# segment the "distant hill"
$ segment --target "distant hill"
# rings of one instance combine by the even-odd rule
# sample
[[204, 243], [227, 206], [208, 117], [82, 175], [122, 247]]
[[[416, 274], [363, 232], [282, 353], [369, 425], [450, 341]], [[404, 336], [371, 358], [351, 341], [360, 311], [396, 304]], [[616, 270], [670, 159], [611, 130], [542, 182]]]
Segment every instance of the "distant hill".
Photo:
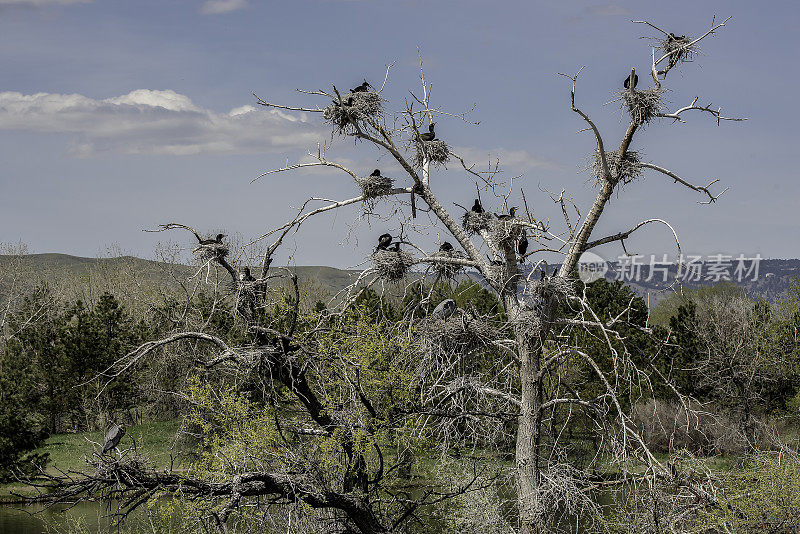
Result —
[[[198, 268], [194, 266], [166, 263], [129, 256], [110, 258], [87, 258], [55, 253], [24, 255], [20, 264], [18, 257], [0, 255], [0, 274], [7, 275], [10, 269], [22, 266], [28, 280], [46, 279], [55, 284], [70, 285], [87, 285], [96, 291], [109, 290], [113, 292], [115, 286], [135, 284], [142, 288], [150, 286], [166, 289], [179, 289], [181, 284], [197, 273]], [[800, 259], [764, 259], [759, 262], [757, 273], [751, 272], [739, 282], [752, 297], [762, 297], [773, 302], [788, 290], [792, 278], [800, 275]], [[640, 265], [634, 273], [630, 265], [622, 265], [618, 262], [610, 262], [605, 278], [610, 280], [621, 279], [653, 305], [668, 295], [663, 291], [674, 282], [677, 269], [675, 265], [656, 270], [650, 277], [650, 265]], [[299, 266], [290, 268], [309, 291], [323, 298], [332, 296], [357, 280], [360, 271], [339, 269], [325, 266]], [[700, 280], [681, 280], [685, 287], [714, 284], [716, 275], [707, 276], [712, 262], [702, 262], [698, 268], [701, 272]], [[7, 291], [7, 276], [0, 276], [0, 297]], [[734, 276], [735, 264], [726, 270]], [[471, 273], [472, 278], [479, 279], [477, 273]], [[667, 282], [663, 281], [666, 272]]]

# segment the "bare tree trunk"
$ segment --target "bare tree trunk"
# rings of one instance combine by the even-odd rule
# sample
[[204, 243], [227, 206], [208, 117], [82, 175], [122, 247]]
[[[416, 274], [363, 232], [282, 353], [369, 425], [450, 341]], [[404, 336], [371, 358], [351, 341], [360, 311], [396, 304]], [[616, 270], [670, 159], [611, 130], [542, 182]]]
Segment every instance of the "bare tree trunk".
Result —
[[519, 328], [516, 335], [519, 348], [518, 353], [520, 360], [520, 382], [521, 404], [518, 422], [516, 449], [516, 474], [517, 496], [520, 519], [520, 534], [531, 534], [543, 532], [538, 522], [540, 467], [539, 463], [540, 419], [542, 400], [541, 382], [539, 378], [541, 346], [534, 347], [524, 333]]

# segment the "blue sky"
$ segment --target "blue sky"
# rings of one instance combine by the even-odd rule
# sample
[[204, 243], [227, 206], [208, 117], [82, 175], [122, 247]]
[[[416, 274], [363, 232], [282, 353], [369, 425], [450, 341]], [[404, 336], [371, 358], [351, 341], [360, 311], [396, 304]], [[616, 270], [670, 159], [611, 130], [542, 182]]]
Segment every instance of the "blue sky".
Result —
[[[365, 77], [374, 83], [382, 80], [386, 63], [394, 62], [385, 94], [396, 111], [409, 91], [419, 89], [417, 48], [422, 55], [435, 104], [455, 114], [469, 110], [476, 127], [451, 118], [438, 121], [438, 135], [478, 163], [499, 155], [508, 176], [515, 175], [537, 213], [559, 227], [558, 211], [540, 190], [565, 191], [586, 211], [593, 195], [585, 168], [594, 144], [569, 106], [569, 81], [555, 73], [583, 70], [577, 86], [577, 102], [597, 122], [609, 146], [617, 145], [625, 127], [617, 104], [607, 104], [632, 66], [641, 72], [649, 66], [651, 30], [630, 20], [646, 19], [679, 34], [695, 36], [708, 29], [712, 16], [734, 18], [715, 36], [701, 43], [703, 55], [669, 74], [665, 84], [671, 109], [688, 104], [695, 95], [749, 121], [720, 124], [696, 112], [683, 124], [657, 123], [638, 135], [633, 146], [645, 160], [667, 167], [696, 184], [718, 178], [727, 191], [714, 206], [697, 205], [701, 197], [653, 173], [625, 188], [612, 202], [595, 235], [624, 231], [642, 219], [665, 218], [676, 226], [685, 252], [798, 257], [797, 214], [800, 209], [800, 183], [795, 162], [798, 145], [795, 62], [800, 42], [800, 7], [794, 2], [691, 2], [629, 2], [325, 1], [257, 2], [253, 0], [180, 1], [0, 0], [0, 243], [23, 241], [33, 252], [59, 252], [93, 257], [115, 243], [126, 253], [150, 257], [158, 240], [170, 239], [191, 246], [185, 236], [144, 233], [160, 223], [180, 222], [210, 233], [221, 229], [245, 241], [285, 222], [308, 195], [345, 199], [356, 194], [351, 179], [340, 173], [278, 174], [250, 183], [260, 173], [300, 159], [321, 140], [331, 140], [318, 115], [272, 111], [256, 106], [253, 91], [269, 101], [312, 107], [326, 103], [294, 90], [353, 86]], [[397, 227], [391, 222], [357, 220], [355, 209], [322, 218], [302, 228], [299, 241], [289, 241], [281, 258], [302, 265], [354, 266], [368, 254], [376, 235]], [[370, 148], [335, 139], [327, 155], [366, 173], [378, 165], [390, 173], [397, 168]], [[475, 186], [452, 165], [431, 178], [448, 206], [471, 203]], [[667, 233], [653, 227], [628, 243], [632, 253], [673, 252]], [[612, 259], [622, 252], [613, 244], [597, 252]], [[435, 229], [419, 241], [424, 247], [437, 238]]]

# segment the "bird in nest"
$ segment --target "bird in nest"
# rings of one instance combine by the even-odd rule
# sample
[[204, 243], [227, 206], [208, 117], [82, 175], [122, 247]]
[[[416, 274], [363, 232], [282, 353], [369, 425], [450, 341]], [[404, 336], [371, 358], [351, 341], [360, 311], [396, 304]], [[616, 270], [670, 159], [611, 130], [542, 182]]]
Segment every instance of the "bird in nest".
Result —
[[256, 280], [252, 275], [249, 267], [244, 267], [241, 272], [239, 276], [240, 281], [249, 282], [255, 281]]
[[476, 198], [474, 203], [471, 209], [471, 211], [477, 214], [481, 214], [484, 213], [480, 200]]
[[227, 236], [226, 235], [219, 233], [221, 234], [217, 234], [215, 238], [209, 239], [200, 239], [199, 242], [200, 245], [217, 245], [222, 244], [222, 239]]
[[370, 175], [370, 177], [381, 177], [381, 172], [379, 169], [375, 169]]
[[378, 241], [378, 245], [376, 250], [387, 250], [392, 241], [392, 237], [390, 233], [386, 233], [379, 236]]
[[441, 252], [449, 252], [454, 250], [453, 246], [450, 242], [446, 241], [440, 245], [439, 250]]
[[495, 214], [498, 219], [501, 220], [508, 220], [514, 218], [516, 213], [517, 207], [511, 207], [508, 214]]
[[366, 78], [363, 83], [359, 85], [352, 89], [351, 88], [351, 93], [366, 92], [368, 91], [368, 88], [373, 87], [370, 83], [366, 81]]
[[455, 300], [451, 299], [446, 299], [440, 303], [436, 306], [430, 316], [435, 319], [446, 319], [453, 315], [457, 311], [457, 306]]
[[105, 437], [101, 455], [111, 450], [116, 448], [119, 444], [126, 431], [124, 423], [114, 424]]
[[435, 123], [431, 122], [429, 125], [429, 132], [421, 134], [420, 135], [420, 139], [423, 141], [428, 142], [432, 141], [436, 139], [436, 135], [434, 130], [435, 126]]
[[[630, 86], [630, 74], [625, 80], [623, 84], [625, 89], [627, 89], [631, 88]], [[634, 74], [633, 82], [633, 86], [632, 88], [636, 88], [636, 87], [638, 83], [638, 74]]]

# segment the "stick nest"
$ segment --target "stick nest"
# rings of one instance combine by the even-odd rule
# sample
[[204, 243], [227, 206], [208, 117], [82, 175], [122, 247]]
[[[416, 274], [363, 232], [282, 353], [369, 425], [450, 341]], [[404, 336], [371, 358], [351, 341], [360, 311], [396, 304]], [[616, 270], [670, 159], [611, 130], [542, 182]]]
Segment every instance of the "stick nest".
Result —
[[[608, 165], [614, 181], [617, 182], [629, 183], [641, 175], [643, 171], [638, 152], [634, 151], [626, 151], [625, 156], [620, 163], [619, 151], [609, 151], [605, 153]], [[599, 151], [596, 150], [594, 161], [591, 168], [593, 174], [599, 183], [604, 180], [605, 175]]]
[[507, 219], [495, 219], [492, 221], [490, 237], [498, 246], [510, 244], [516, 246], [516, 242], [522, 235], [524, 228], [520, 223], [521, 221], [515, 217]]
[[691, 44], [693, 38], [684, 36], [678, 36], [674, 38], [672, 36], [668, 36], [657, 48], [665, 54], [669, 54], [669, 68], [673, 68], [676, 64], [693, 60], [694, 55], [699, 53], [699, 47], [695, 44]]
[[[459, 273], [464, 271], [465, 267], [464, 265], [442, 262], [437, 262], [433, 264], [433, 269], [442, 276], [446, 278], [453, 278]], [[438, 251], [430, 256], [433, 258], [445, 258], [466, 259], [465, 254], [458, 250], [452, 250], [448, 251]]]
[[422, 168], [424, 164], [426, 155], [429, 162], [436, 165], [443, 165], [449, 160], [450, 152], [448, 145], [442, 140], [436, 139], [432, 141], [426, 141], [414, 140], [415, 153], [413, 162], [416, 168]]
[[541, 332], [542, 327], [541, 312], [533, 310], [523, 309], [511, 318], [511, 322], [515, 327], [523, 329], [527, 337], [538, 337]]
[[215, 244], [210, 244], [200, 245], [193, 251], [200, 260], [204, 261], [224, 259], [229, 254], [229, 250], [228, 246], [222, 243], [217, 243]]
[[534, 280], [528, 283], [527, 291], [530, 295], [546, 299], [554, 299], [560, 303], [565, 303], [576, 296], [574, 284], [574, 280], [558, 276], [547, 277], [543, 280]]
[[396, 281], [402, 279], [406, 274], [415, 261], [412, 255], [404, 251], [383, 250], [379, 249], [374, 252], [371, 258], [374, 264], [375, 270], [380, 278], [387, 281]]
[[[349, 93], [342, 95], [342, 104], [336, 101], [327, 106], [323, 112], [324, 119], [334, 127], [335, 132], [341, 135], [345, 135], [354, 132], [356, 123], [376, 118], [379, 114], [381, 110], [381, 100], [380, 95], [376, 92], [359, 92], [355, 93]], [[352, 98], [352, 105], [345, 104]]]
[[479, 233], [480, 231], [489, 229], [493, 218], [492, 214], [487, 212], [479, 213], [470, 210], [465, 212], [462, 218], [462, 226], [469, 235], [474, 235]]
[[387, 194], [393, 189], [393, 180], [383, 176], [365, 176], [354, 179], [359, 186], [365, 199], [373, 199]]
[[622, 107], [627, 110], [632, 120], [637, 126], [642, 126], [650, 122], [665, 111], [666, 107], [663, 101], [664, 90], [659, 88], [650, 88], [642, 90], [634, 90], [624, 89], [618, 93], [622, 102]]
[[479, 318], [473, 317], [465, 313], [460, 313], [443, 320], [428, 318], [421, 324], [421, 332], [423, 341], [429, 351], [438, 351], [446, 353], [465, 353], [489, 345], [498, 335], [496, 329], [489, 323]]

